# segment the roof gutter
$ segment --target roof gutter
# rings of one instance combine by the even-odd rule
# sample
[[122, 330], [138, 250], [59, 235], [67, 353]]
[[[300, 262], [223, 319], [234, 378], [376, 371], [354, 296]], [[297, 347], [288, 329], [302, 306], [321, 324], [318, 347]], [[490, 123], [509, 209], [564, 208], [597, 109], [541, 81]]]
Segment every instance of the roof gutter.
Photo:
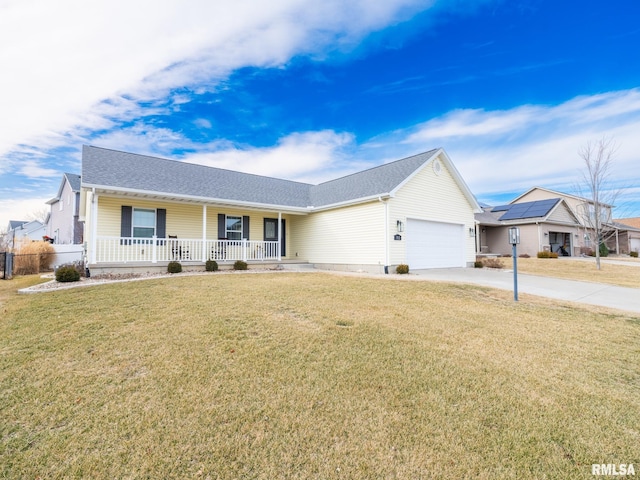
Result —
[[147, 197], [156, 197], [165, 199], [175, 199], [175, 201], [181, 201], [194, 202], [206, 204], [219, 204], [237, 206], [256, 209], [265, 210], [283, 211], [304, 214], [309, 212], [309, 207], [300, 207], [284, 205], [280, 205], [251, 202], [229, 199], [224, 199], [178, 194], [173, 194], [169, 192], [165, 192], [141, 190], [101, 185], [83, 184], [83, 188], [90, 188], [95, 195], [96, 189], [106, 192], [112, 192], [124, 195]]

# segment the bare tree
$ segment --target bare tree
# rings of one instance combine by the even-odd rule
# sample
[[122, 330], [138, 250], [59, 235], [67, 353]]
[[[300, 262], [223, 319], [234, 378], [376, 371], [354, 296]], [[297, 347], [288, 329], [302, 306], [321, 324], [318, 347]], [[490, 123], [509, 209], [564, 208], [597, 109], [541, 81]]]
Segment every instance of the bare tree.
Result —
[[612, 168], [618, 146], [610, 137], [604, 137], [595, 142], [589, 142], [579, 150], [579, 155], [583, 159], [585, 168], [582, 172], [582, 181], [577, 187], [581, 195], [589, 200], [582, 213], [583, 219], [583, 224], [593, 232], [597, 244], [595, 250], [596, 264], [598, 271], [601, 267], [600, 252], [601, 245], [606, 241], [608, 235], [613, 235], [611, 210], [622, 190], [615, 187], [612, 177]]
[[39, 222], [44, 224], [45, 223], [50, 210], [49, 207], [43, 207], [33, 211], [28, 215], [28, 219], [30, 220], [34, 220], [39, 221]]

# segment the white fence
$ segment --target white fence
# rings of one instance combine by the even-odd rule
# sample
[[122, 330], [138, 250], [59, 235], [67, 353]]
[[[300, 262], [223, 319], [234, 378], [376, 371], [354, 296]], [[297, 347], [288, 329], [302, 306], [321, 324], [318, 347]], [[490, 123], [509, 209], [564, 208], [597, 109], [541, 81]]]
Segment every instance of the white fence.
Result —
[[215, 260], [219, 262], [229, 262], [238, 260], [251, 261], [280, 260], [280, 253], [279, 241], [222, 240], [182, 239], [115, 237], [98, 237], [96, 241], [96, 248], [94, 262], [99, 263], [152, 263], [174, 261], [183, 261], [204, 262], [208, 260]]
[[56, 252], [53, 260], [50, 266], [56, 266], [76, 263], [77, 262], [83, 263], [84, 259], [84, 246], [75, 244], [53, 244], [52, 246]]

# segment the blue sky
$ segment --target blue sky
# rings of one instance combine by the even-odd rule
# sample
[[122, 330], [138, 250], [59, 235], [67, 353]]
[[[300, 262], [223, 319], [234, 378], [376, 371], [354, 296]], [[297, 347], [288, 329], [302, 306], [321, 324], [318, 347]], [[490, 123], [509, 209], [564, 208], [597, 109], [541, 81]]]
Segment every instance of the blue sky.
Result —
[[46, 207], [45, 202], [56, 194], [63, 172], [80, 173], [81, 145], [88, 144], [307, 182], [316, 183], [442, 146], [481, 203], [502, 204], [536, 185], [575, 194], [584, 168], [579, 149], [606, 136], [618, 144], [610, 184], [625, 191], [616, 201], [618, 217], [640, 216], [640, 3], [633, 0], [587, 1], [408, 0], [344, 1], [273, 0], [269, 2], [205, 0], [108, 0], [78, 1], [0, 0], [0, 230], [12, 219], [25, 219]]

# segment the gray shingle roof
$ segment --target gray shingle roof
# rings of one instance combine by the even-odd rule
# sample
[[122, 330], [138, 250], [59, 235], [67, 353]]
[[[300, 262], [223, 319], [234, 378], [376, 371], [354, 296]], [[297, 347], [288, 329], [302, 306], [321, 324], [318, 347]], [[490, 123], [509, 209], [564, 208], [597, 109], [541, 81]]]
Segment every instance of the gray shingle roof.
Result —
[[311, 188], [311, 204], [318, 207], [340, 203], [361, 198], [366, 198], [378, 195], [390, 193], [433, 156], [437, 150], [432, 150], [427, 152], [392, 162], [350, 175], [320, 184]]
[[271, 205], [305, 208], [309, 206], [320, 207], [390, 193], [433, 156], [437, 150], [433, 150], [317, 185], [302, 183], [153, 157], [88, 146], [83, 146], [82, 185], [154, 193]]
[[155, 193], [162, 193], [174, 195], [263, 204], [305, 207], [309, 205], [309, 185], [301, 183], [182, 162], [94, 147], [84, 146], [83, 151], [82, 174], [82, 184], [87, 185], [118, 188]]
[[69, 173], [64, 173], [64, 175], [69, 183], [73, 192], [79, 192], [81, 188], [81, 179], [80, 175]]

